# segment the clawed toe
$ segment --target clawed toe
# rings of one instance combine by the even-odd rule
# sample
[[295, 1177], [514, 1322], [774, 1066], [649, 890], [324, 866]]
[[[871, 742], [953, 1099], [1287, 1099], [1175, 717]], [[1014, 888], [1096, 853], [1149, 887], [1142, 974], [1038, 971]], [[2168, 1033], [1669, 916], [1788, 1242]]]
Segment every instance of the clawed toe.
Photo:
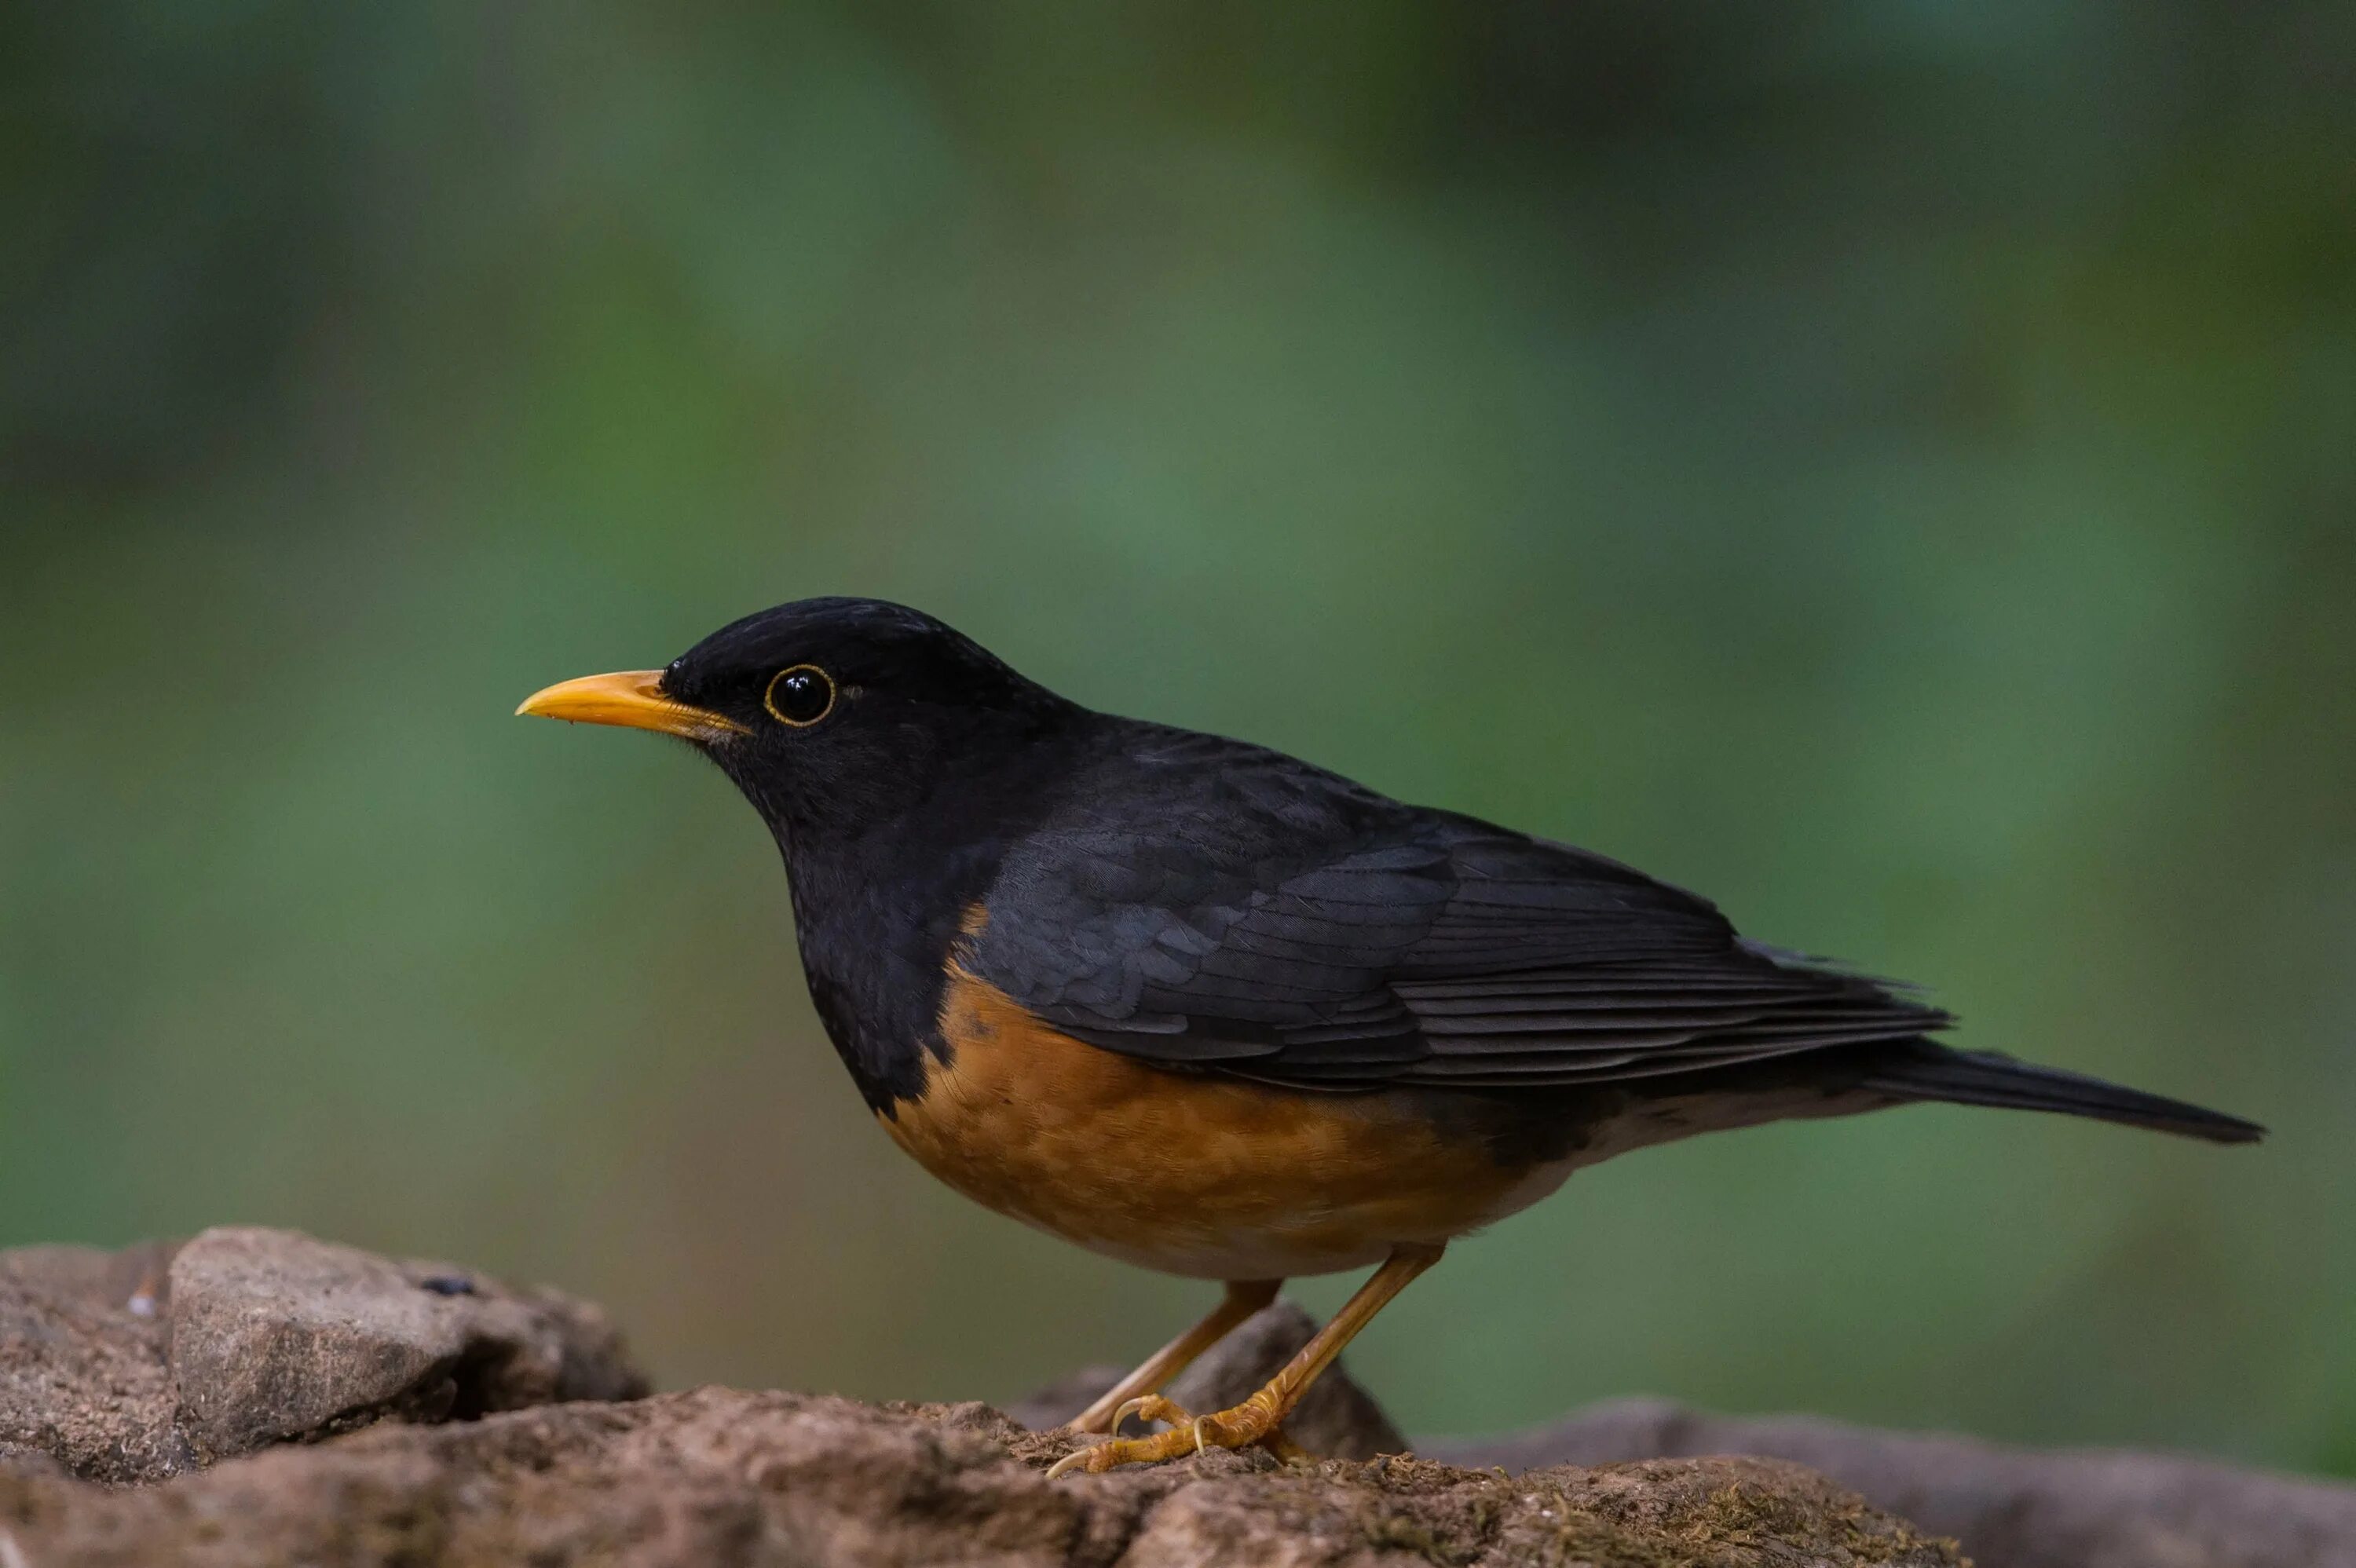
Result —
[[1281, 1435], [1264, 1405], [1255, 1402], [1208, 1415], [1195, 1416], [1161, 1396], [1147, 1396], [1124, 1403], [1115, 1416], [1115, 1428], [1130, 1415], [1166, 1424], [1167, 1430], [1139, 1438], [1112, 1437], [1066, 1455], [1048, 1470], [1050, 1480], [1077, 1471], [1099, 1473], [1126, 1465], [1161, 1462], [1206, 1451], [1210, 1447], [1242, 1448], [1273, 1436], [1294, 1454], [1301, 1452]]
[[[1084, 1413], [1084, 1421], [1100, 1414], [1108, 1403], [1114, 1434], [1130, 1415], [1164, 1424], [1168, 1429], [1139, 1439], [1113, 1436], [1065, 1456], [1047, 1471], [1050, 1479], [1079, 1471], [1100, 1473], [1124, 1465], [1160, 1462], [1217, 1447], [1234, 1449], [1259, 1444], [1288, 1462], [1312, 1457], [1282, 1433], [1280, 1424], [1290, 1413], [1304, 1391], [1365, 1323], [1404, 1285], [1441, 1256], [1440, 1244], [1401, 1244], [1343, 1308], [1262, 1388], [1238, 1406], [1198, 1417], [1155, 1393], [1114, 1402], [1119, 1384]], [[1142, 1371], [1123, 1382], [1132, 1388], [1145, 1380]]]
[[1196, 1418], [1182, 1407], [1161, 1395], [1147, 1395], [1128, 1400], [1115, 1412], [1111, 1430], [1116, 1435], [1124, 1423], [1132, 1416], [1144, 1423], [1158, 1424], [1175, 1428], [1192, 1427]]

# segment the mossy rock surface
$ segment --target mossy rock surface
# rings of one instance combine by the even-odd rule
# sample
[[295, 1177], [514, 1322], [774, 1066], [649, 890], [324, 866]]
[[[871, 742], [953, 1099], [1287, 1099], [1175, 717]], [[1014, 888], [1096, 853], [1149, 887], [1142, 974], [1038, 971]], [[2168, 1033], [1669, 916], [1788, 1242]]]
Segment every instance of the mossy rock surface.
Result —
[[[1952, 1535], [1990, 1568], [2356, 1568], [2356, 1488], [2157, 1455], [2034, 1452], [1795, 1418], [1724, 1419], [1643, 1401], [1604, 1405], [1516, 1436], [1422, 1445], [1421, 1458], [1338, 1362], [1286, 1425], [1327, 1461], [1290, 1467], [1257, 1450], [1049, 1483], [1044, 1472], [1070, 1445], [1049, 1430], [1111, 1383], [1119, 1368], [1078, 1373], [1005, 1414], [979, 1404], [878, 1407], [829, 1397], [711, 1389], [650, 1398], [616, 1328], [594, 1306], [430, 1260], [394, 1261], [288, 1232], [240, 1228], [112, 1253], [61, 1246], [0, 1252], [0, 1568], [132, 1563], [378, 1565], [765, 1564], [1586, 1564], [1593, 1568], [1960, 1563]], [[1194, 1367], [1172, 1392], [1194, 1410], [1236, 1403], [1259, 1385], [1312, 1331], [1299, 1308], [1279, 1302]]]
[[116, 1489], [23, 1467], [0, 1476], [0, 1535], [27, 1563], [269, 1565], [743, 1564], [1176, 1565], [1548, 1564], [1648, 1568], [1958, 1563], [1959, 1554], [1796, 1466], [1759, 1459], [1663, 1460], [1591, 1469], [1563, 1467], [1513, 1477], [1401, 1458], [1285, 1467], [1263, 1453], [1215, 1453], [1160, 1467], [1048, 1481], [1044, 1468], [1068, 1445], [980, 1405], [877, 1407], [830, 1397], [709, 1389], [620, 1403], [568, 1403], [432, 1426], [396, 1424], [225, 1462], [164, 1486]]

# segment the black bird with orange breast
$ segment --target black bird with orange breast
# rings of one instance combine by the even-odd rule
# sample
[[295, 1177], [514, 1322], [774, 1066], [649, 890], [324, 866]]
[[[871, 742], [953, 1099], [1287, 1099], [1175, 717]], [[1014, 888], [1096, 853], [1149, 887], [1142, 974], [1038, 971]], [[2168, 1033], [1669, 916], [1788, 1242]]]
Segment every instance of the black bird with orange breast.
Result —
[[[2262, 1135], [2250, 1122], [2072, 1073], [1933, 1043], [1951, 1017], [1893, 987], [1743, 940], [1711, 903], [1600, 856], [1459, 815], [1407, 805], [1258, 745], [1094, 712], [1043, 688], [937, 620], [884, 602], [831, 597], [792, 603], [732, 624], [660, 670], [585, 677], [537, 693], [521, 713], [653, 730], [691, 741], [733, 779], [770, 827], [787, 863], [802, 962], [821, 1021], [885, 1131], [938, 1178], [984, 1205], [1099, 1253], [1164, 1272], [1227, 1282], [1223, 1303], [1075, 1419], [1076, 1431], [1113, 1434], [1130, 1413], [1169, 1429], [1080, 1448], [1056, 1467], [1098, 1470], [1216, 1445], [1285, 1445], [1280, 1424], [1310, 1382], [1385, 1303], [1459, 1237], [1547, 1196], [1574, 1170], [1630, 1149], [1708, 1131], [1931, 1101], [2067, 1113], [2231, 1144]], [[1270, 1384], [1237, 1408], [1196, 1417], [1157, 1396], [1164, 1382], [1294, 1276], [1372, 1265], [1374, 1276]]]

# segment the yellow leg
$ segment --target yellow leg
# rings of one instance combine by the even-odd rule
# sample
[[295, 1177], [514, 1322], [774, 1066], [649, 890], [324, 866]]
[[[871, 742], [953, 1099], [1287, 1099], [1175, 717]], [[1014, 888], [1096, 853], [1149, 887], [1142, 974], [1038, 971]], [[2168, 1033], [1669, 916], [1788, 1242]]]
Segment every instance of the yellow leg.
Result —
[[1263, 1441], [1277, 1430], [1312, 1381], [1391, 1298], [1442, 1256], [1440, 1244], [1402, 1244], [1344, 1307], [1266, 1386], [1236, 1408], [1194, 1418], [1165, 1400], [1149, 1396], [1131, 1398], [1127, 1404], [1146, 1419], [1170, 1423], [1174, 1429], [1141, 1439], [1113, 1438], [1067, 1455], [1049, 1470], [1050, 1479], [1080, 1468], [1095, 1474], [1125, 1464], [1161, 1461], [1197, 1452], [1210, 1446], [1238, 1447]]
[[1120, 1408], [1138, 1397], [1152, 1395], [1226, 1335], [1275, 1299], [1282, 1282], [1279, 1280], [1228, 1282], [1222, 1302], [1203, 1319], [1162, 1348], [1072, 1420], [1064, 1430], [1087, 1434], [1105, 1434], [1117, 1431]]

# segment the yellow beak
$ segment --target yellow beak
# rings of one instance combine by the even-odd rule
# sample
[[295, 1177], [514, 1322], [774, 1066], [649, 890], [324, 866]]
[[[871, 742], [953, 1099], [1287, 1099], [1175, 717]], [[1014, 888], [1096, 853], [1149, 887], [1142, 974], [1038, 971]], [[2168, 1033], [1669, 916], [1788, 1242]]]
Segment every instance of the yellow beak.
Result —
[[537, 692], [519, 706], [517, 714], [655, 731], [698, 741], [711, 741], [750, 731], [724, 716], [676, 701], [660, 691], [661, 671], [635, 671], [592, 676], [566, 681]]

